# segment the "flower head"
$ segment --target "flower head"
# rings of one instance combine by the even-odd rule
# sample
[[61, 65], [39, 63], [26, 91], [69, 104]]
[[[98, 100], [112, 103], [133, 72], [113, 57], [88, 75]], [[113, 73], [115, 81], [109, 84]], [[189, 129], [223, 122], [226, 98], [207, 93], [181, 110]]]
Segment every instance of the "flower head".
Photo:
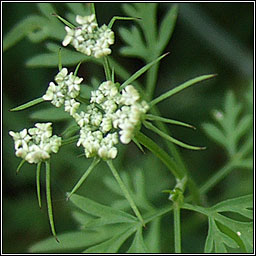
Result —
[[49, 159], [52, 152], [57, 153], [61, 144], [61, 137], [55, 136], [57, 135], [52, 136], [52, 126], [51, 128], [52, 123], [35, 123], [35, 127], [28, 129], [24, 129], [20, 132], [16, 132], [10, 131], [9, 133], [13, 138], [16, 152], [16, 156], [20, 157], [24, 159], [30, 163], [37, 163]]
[[111, 54], [110, 45], [114, 44], [114, 32], [109, 28], [105, 24], [99, 28], [94, 14], [88, 16], [84, 16], [76, 15], [76, 21], [80, 26], [73, 29], [66, 26], [65, 29], [67, 33], [62, 43], [64, 47], [70, 44], [78, 51], [83, 53], [89, 56], [94, 56], [92, 57], [99, 58]]
[[47, 101], [51, 101], [52, 104], [57, 107], [61, 107], [64, 103], [65, 107], [65, 111], [69, 113], [72, 117], [75, 114], [80, 104], [74, 99], [79, 95], [80, 91], [80, 84], [83, 80], [83, 78], [78, 77], [73, 74], [73, 72], [72, 72], [68, 74], [68, 72], [67, 68], [62, 68], [60, 72], [56, 75], [54, 80], [57, 84], [57, 86], [54, 82], [50, 82], [50, 83], [45, 95], [44, 94], [43, 99]]

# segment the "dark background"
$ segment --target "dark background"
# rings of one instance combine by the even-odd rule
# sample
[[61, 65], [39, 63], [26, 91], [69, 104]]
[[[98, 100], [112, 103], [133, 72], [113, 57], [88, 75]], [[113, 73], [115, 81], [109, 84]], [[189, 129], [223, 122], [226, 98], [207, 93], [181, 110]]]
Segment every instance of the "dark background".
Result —
[[[158, 105], [163, 116], [193, 124], [199, 129], [193, 131], [178, 127], [171, 126], [172, 133], [175, 137], [194, 145], [206, 145], [208, 149], [202, 152], [198, 152], [180, 149], [181, 154], [197, 183], [201, 184], [224, 164], [226, 159], [225, 152], [207, 137], [201, 128], [201, 123], [211, 121], [210, 113], [212, 109], [222, 109], [225, 94], [229, 89], [234, 91], [237, 98], [242, 98], [253, 78], [253, 63], [254, 29], [253, 25], [254, 7], [253, 3], [241, 3], [180, 3], [177, 23], [172, 37], [165, 51], [169, 51], [170, 55], [161, 61], [157, 86], [155, 96], [189, 79], [202, 74], [218, 73], [217, 77], [185, 91]], [[25, 127], [31, 127], [35, 121], [28, 118], [34, 110], [38, 110], [42, 106], [16, 113], [8, 112], [11, 108], [43, 95], [57, 69], [51, 68], [29, 68], [24, 64], [28, 58], [45, 51], [45, 43], [35, 44], [25, 38], [17, 44], [3, 53], [3, 59], [3, 169], [2, 173], [3, 183], [3, 253], [25, 253], [28, 247], [34, 243], [50, 235], [44, 192], [44, 176], [42, 171], [42, 184], [43, 206], [40, 211], [37, 203], [35, 181], [35, 165], [25, 164], [18, 176], [14, 175], [16, 168], [19, 163], [19, 159], [15, 157], [12, 138], [8, 134], [9, 130], [19, 131]], [[71, 216], [70, 206], [65, 200], [65, 192], [69, 191], [88, 165], [90, 161], [83, 158], [76, 158], [80, 151], [75, 152], [70, 148], [61, 149], [58, 155], [54, 155], [52, 161], [52, 193], [56, 228], [58, 233], [78, 228]], [[242, 172], [234, 172], [213, 190], [209, 195], [210, 204], [232, 197], [246, 194], [252, 191], [252, 175], [246, 170]], [[97, 201], [108, 204], [115, 198], [102, 183], [102, 177], [110, 173], [102, 163], [94, 172], [79, 192]], [[16, 24], [28, 15], [37, 14], [38, 10], [35, 3], [3, 3], [2, 7], [3, 21], [3, 37]], [[186, 229], [183, 234], [184, 250], [193, 251], [193, 248], [202, 250], [206, 232], [198, 220], [192, 230]], [[132, 170], [134, 166], [145, 166], [144, 161], [154, 161], [151, 155], [142, 155], [133, 145], [129, 145], [125, 155], [120, 155], [123, 166]], [[118, 27], [123, 26], [130, 26], [123, 22], [117, 22], [114, 27], [117, 39], [114, 50], [114, 54], [122, 65], [131, 73], [143, 66], [143, 62], [134, 58], [127, 58], [118, 56], [118, 51], [123, 42], [118, 37]], [[113, 15], [124, 15], [120, 3], [96, 3], [96, 13], [100, 23], [108, 22]], [[87, 77], [97, 76], [101, 80], [105, 74], [91, 63], [85, 63], [79, 71]], [[173, 3], [160, 3], [158, 9], [158, 16], [159, 20]], [[157, 160], [155, 166], [164, 169], [161, 173], [164, 179], [170, 175]], [[160, 195], [159, 200], [155, 203], [160, 205], [166, 203], [166, 195]], [[170, 246], [163, 237], [163, 252], [170, 251]], [[61, 13], [65, 8], [63, 4], [59, 3], [54, 5]], [[60, 132], [65, 123], [59, 122], [56, 126], [56, 132]], [[148, 184], [149, 188], [153, 186], [157, 187], [158, 184]], [[188, 221], [190, 217], [184, 215], [184, 219]]]

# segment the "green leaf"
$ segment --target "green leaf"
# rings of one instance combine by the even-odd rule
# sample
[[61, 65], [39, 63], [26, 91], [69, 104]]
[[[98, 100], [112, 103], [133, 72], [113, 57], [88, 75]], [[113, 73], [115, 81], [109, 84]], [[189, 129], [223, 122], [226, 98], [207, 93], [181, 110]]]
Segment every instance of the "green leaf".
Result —
[[158, 39], [158, 43], [157, 47], [162, 50], [165, 48], [169, 41], [173, 33], [176, 22], [177, 17], [178, 13], [178, 5], [174, 4], [164, 17], [161, 23], [159, 31]]
[[225, 234], [219, 230], [213, 218], [209, 218], [209, 224], [208, 222], [209, 227], [207, 239], [206, 240], [204, 252], [206, 253], [210, 253], [213, 251], [216, 253], [227, 253], [226, 245], [232, 248], [238, 248], [238, 246], [235, 241]]
[[152, 221], [149, 225], [149, 229], [147, 234], [145, 238], [145, 243], [148, 248], [148, 251], [151, 253], [160, 253], [161, 251], [160, 245], [161, 239], [161, 226], [160, 228], [161, 222], [161, 218], [159, 217]]
[[[241, 139], [246, 135], [250, 134], [253, 122], [253, 118], [252, 113], [245, 113], [241, 115], [242, 108], [242, 104], [236, 101], [235, 96], [233, 92], [230, 91], [226, 94], [224, 106], [224, 112], [215, 110], [213, 112], [213, 117], [216, 122], [212, 124], [206, 123], [202, 125], [204, 130], [208, 136], [224, 148], [226, 149], [230, 158], [236, 155], [242, 157], [246, 156], [247, 152], [252, 148], [251, 139], [245, 140], [240, 144]], [[235, 158], [238, 160], [238, 157]]]
[[24, 104], [14, 108], [9, 111], [20, 111], [28, 108], [38, 104], [45, 101], [44, 100], [41, 96], [40, 98], [36, 99]]
[[115, 234], [112, 238], [98, 245], [94, 246], [91, 247], [84, 251], [82, 252], [85, 253], [117, 253], [120, 247], [135, 230], [133, 229], [135, 228], [129, 228], [124, 231], [125, 232]]
[[130, 30], [126, 28], [122, 28], [122, 26], [119, 30], [119, 33], [124, 42], [129, 46], [125, 46], [120, 49], [120, 53], [123, 55], [133, 57], [138, 57], [145, 60], [149, 57], [147, 55], [148, 51], [143, 38], [141, 31], [136, 26], [132, 26], [131, 30]]
[[142, 232], [142, 227], [139, 227], [135, 235], [132, 243], [130, 247], [127, 252], [128, 253], [147, 253], [148, 251], [148, 249], [147, 249], [143, 239]]
[[219, 144], [223, 146], [227, 145], [226, 144], [226, 138], [225, 136], [219, 128], [212, 124], [208, 123], [204, 123], [202, 126], [205, 131], [209, 137], [215, 141]]
[[56, 243], [56, 241], [51, 237], [43, 240], [33, 245], [29, 248], [29, 253], [55, 253], [60, 252], [58, 253], [77, 252], [81, 252], [86, 248], [102, 241], [102, 237], [101, 236], [100, 237], [98, 232], [93, 231], [89, 231], [87, 230], [86, 232], [82, 231], [77, 231], [59, 234], [58, 233], [58, 238], [60, 242], [61, 243]]
[[203, 75], [190, 80], [178, 86], [173, 89], [172, 89], [156, 98], [150, 102], [151, 107], [152, 106], [155, 105], [164, 100], [187, 88], [197, 83], [211, 78], [217, 76], [214, 74], [210, 74], [212, 75]]
[[229, 211], [236, 212], [248, 218], [253, 219], [253, 212], [250, 208], [250, 211], [248, 208], [252, 207], [253, 197], [253, 195], [245, 195], [247, 196], [242, 196], [237, 198], [226, 200], [215, 205], [216, 206], [211, 207], [211, 209], [216, 211], [221, 212]]
[[[231, 212], [239, 214], [249, 219], [253, 219], [253, 195], [247, 195], [232, 199], [229, 199], [219, 203], [214, 206], [209, 208], [205, 208], [200, 206], [196, 206], [185, 203], [182, 208], [191, 210], [199, 212], [208, 216], [208, 221], [209, 225], [208, 229], [208, 233], [205, 244], [205, 253], [209, 253], [213, 252], [218, 253], [223, 253], [227, 252], [227, 246], [233, 248], [238, 248], [241, 242], [247, 253], [253, 253], [253, 222], [249, 221], [239, 221], [225, 216], [220, 213], [223, 212]], [[221, 228], [220, 224], [224, 226]]]
[[[16, 44], [28, 34], [35, 30], [39, 29], [43, 30], [44, 24], [46, 24], [49, 22], [46, 18], [35, 15], [31, 16], [29, 16], [24, 19], [21, 21], [10, 30], [6, 35], [3, 40], [3, 51], [5, 51], [10, 48]], [[44, 29], [46, 36], [49, 36], [49, 33], [47, 33], [47, 28]]]
[[53, 6], [52, 4], [48, 3], [38, 3], [37, 6], [41, 13], [52, 22], [57, 24], [58, 22], [54, 16], [51, 14], [56, 13], [56, 11]]
[[102, 222], [102, 225], [108, 224], [119, 223], [129, 223], [136, 222], [137, 219], [133, 216], [129, 214], [119, 210], [100, 204], [85, 197], [80, 196], [75, 194], [73, 194], [73, 195], [70, 199], [70, 201], [76, 205], [79, 208], [87, 213], [100, 218], [99, 222], [98, 220], [98, 224], [99, 226]]

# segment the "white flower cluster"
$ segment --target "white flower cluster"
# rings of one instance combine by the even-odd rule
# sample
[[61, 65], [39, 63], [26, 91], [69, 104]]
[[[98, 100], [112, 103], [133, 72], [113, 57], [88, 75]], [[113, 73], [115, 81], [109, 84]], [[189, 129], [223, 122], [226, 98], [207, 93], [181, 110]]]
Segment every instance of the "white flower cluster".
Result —
[[80, 133], [80, 138], [76, 146], [82, 145], [84, 148], [86, 157], [91, 157], [97, 155], [104, 159], [115, 158], [117, 154], [117, 150], [115, 146], [118, 142], [118, 129], [120, 129], [119, 133], [121, 142], [127, 144], [132, 140], [135, 130], [140, 126], [142, 115], [145, 114], [149, 107], [145, 101], [140, 101], [140, 96], [136, 89], [131, 85], [128, 86], [119, 93], [117, 86], [112, 81], [107, 81], [102, 83], [96, 91], [92, 91], [91, 94], [90, 104], [87, 108], [86, 112], [82, 111], [78, 114], [77, 112], [74, 116], [76, 121], [81, 128]]
[[127, 85], [121, 92], [122, 94], [120, 100], [120, 105], [124, 105], [114, 113], [112, 117], [113, 123], [114, 128], [119, 128], [121, 129], [119, 133], [120, 135], [120, 139], [123, 144], [128, 144], [132, 139], [136, 129], [140, 127], [142, 115], [146, 113], [149, 109], [149, 105], [144, 101], [140, 101], [140, 96], [138, 92], [132, 85]]
[[66, 26], [65, 29], [67, 34], [62, 43], [64, 47], [70, 44], [78, 51], [90, 56], [97, 58], [111, 54], [111, 49], [109, 48], [114, 42], [114, 32], [109, 28], [105, 24], [99, 28], [94, 14], [83, 17], [79, 15], [76, 16], [76, 22], [81, 25], [73, 29]]
[[52, 152], [57, 153], [61, 144], [61, 137], [55, 136], [57, 135], [52, 136], [52, 126], [51, 128], [52, 123], [36, 123], [34, 128], [24, 129], [20, 132], [16, 132], [10, 131], [9, 133], [13, 138], [16, 152], [16, 156], [20, 157], [24, 159], [30, 163], [37, 163], [49, 159]]
[[80, 78], [76, 76], [72, 72], [68, 74], [68, 72], [67, 68], [62, 68], [62, 69], [55, 77], [55, 81], [57, 84], [57, 86], [54, 82], [50, 82], [50, 83], [45, 95], [44, 94], [43, 99], [47, 101], [51, 101], [51, 103], [57, 107], [59, 107], [63, 105], [63, 103], [65, 107], [65, 111], [69, 113], [72, 117], [75, 114], [80, 105], [81, 104], [74, 99], [79, 95], [80, 91], [80, 84], [83, 80], [83, 78]]

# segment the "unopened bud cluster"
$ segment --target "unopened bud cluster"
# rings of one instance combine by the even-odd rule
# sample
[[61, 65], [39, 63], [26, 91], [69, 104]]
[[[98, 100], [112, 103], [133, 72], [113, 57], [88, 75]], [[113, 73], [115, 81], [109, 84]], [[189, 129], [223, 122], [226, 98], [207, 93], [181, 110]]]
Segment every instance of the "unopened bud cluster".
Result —
[[62, 106], [64, 103], [65, 111], [67, 112], [72, 116], [75, 114], [80, 105], [81, 104], [74, 99], [79, 95], [80, 91], [80, 84], [83, 80], [83, 78], [80, 78], [76, 76], [72, 72], [68, 74], [68, 70], [66, 68], [62, 68], [62, 69], [55, 77], [55, 81], [57, 84], [57, 86], [54, 82], [50, 82], [50, 83], [45, 95], [43, 97], [44, 100], [49, 101], [55, 106], [58, 107]]
[[16, 156], [20, 157], [24, 159], [30, 163], [37, 163], [49, 159], [52, 152], [57, 153], [61, 144], [61, 137], [55, 136], [57, 135], [52, 136], [52, 126], [51, 128], [52, 123], [36, 123], [34, 128], [27, 129], [23, 129], [23, 130], [19, 132], [15, 132], [11, 131], [9, 133], [13, 138], [16, 152]]
[[64, 47], [70, 44], [78, 51], [90, 56], [97, 58], [111, 54], [111, 49], [109, 48], [114, 42], [114, 32], [109, 28], [105, 24], [99, 27], [96, 21], [96, 17], [93, 13], [92, 15], [83, 17], [79, 15], [76, 16], [76, 22], [81, 25], [73, 29], [67, 26], [65, 28], [67, 34], [62, 43]]

